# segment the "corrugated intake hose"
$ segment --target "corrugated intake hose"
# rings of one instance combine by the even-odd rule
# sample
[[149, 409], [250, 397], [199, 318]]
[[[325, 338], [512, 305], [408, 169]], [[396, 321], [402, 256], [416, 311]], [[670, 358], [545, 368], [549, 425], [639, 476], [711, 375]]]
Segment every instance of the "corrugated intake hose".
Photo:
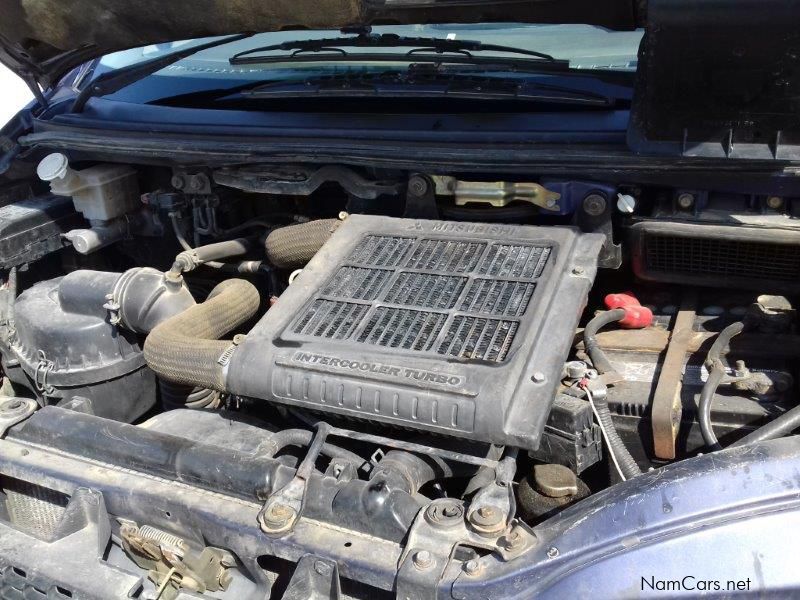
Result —
[[[622, 473], [626, 479], [634, 477], [641, 474], [641, 470], [620, 437], [613, 422], [609, 407], [605, 397], [593, 397], [589, 396], [593, 405], [599, 422], [603, 429], [611, 452], [614, 456]], [[586, 326], [584, 330], [584, 343], [585, 351], [589, 356], [595, 369], [601, 374], [612, 371], [613, 367], [603, 351], [597, 342], [596, 335], [602, 327], [611, 323], [622, 320], [627, 314], [623, 309], [617, 309], [604, 312], [593, 318]]]
[[146, 338], [144, 352], [145, 361], [159, 377], [178, 384], [203, 387], [225, 392], [224, 361], [220, 359], [231, 347], [233, 342], [218, 339], [254, 316], [260, 304], [259, 293], [251, 283], [240, 279], [229, 279], [216, 286], [205, 302], [194, 306], [158, 325]]
[[301, 267], [308, 263], [343, 222], [337, 219], [322, 219], [300, 224], [281, 227], [272, 231], [265, 240], [265, 249], [267, 257], [272, 265], [281, 268], [292, 268]]

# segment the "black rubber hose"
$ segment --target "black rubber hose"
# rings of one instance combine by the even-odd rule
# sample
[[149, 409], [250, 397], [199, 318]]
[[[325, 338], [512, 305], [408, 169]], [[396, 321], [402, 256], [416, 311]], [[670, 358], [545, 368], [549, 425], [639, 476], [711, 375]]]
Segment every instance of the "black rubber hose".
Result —
[[584, 346], [586, 354], [589, 356], [595, 369], [601, 374], [613, 371], [613, 367], [597, 342], [596, 336], [600, 329], [612, 323], [620, 321], [626, 316], [626, 312], [622, 309], [616, 309], [601, 313], [589, 321], [584, 330]]
[[277, 228], [268, 235], [265, 241], [265, 252], [271, 264], [279, 268], [298, 268], [306, 265], [343, 222], [337, 219], [321, 219], [299, 224]]
[[[315, 432], [302, 429], [289, 429], [276, 432], [270, 436], [270, 440], [273, 444], [275, 448], [272, 454], [273, 456], [288, 446], [309, 447]], [[321, 454], [330, 458], [339, 458], [350, 461], [359, 466], [366, 461], [355, 453], [326, 442], [322, 447]]]
[[259, 293], [251, 283], [240, 279], [230, 279], [221, 283], [214, 288], [205, 303], [195, 305], [155, 327], [145, 340], [144, 356], [148, 365], [159, 377], [178, 384], [203, 387], [225, 392], [224, 366], [220, 364], [220, 358], [231, 346], [231, 341], [219, 341], [220, 337], [231, 331], [255, 315], [260, 305]]
[[699, 398], [698, 415], [698, 420], [702, 436], [706, 445], [712, 450], [719, 450], [722, 448], [713, 430], [711, 419], [711, 408], [714, 396], [725, 375], [724, 369], [718, 369], [714, 368], [709, 373], [708, 378], [703, 387]]
[[[606, 399], [593, 397], [592, 401], [599, 420], [605, 431], [610, 450], [614, 455], [625, 478], [631, 478], [641, 474], [641, 470], [617, 432]], [[584, 330], [584, 345], [585, 351], [589, 356], [595, 369], [601, 374], [613, 371], [613, 367], [595, 338], [600, 329], [607, 325], [621, 320], [627, 315], [623, 309], [616, 309], [601, 313], [588, 322]]]
[[791, 409], [782, 415], [732, 444], [730, 447], [738, 447], [746, 445], [765, 441], [785, 436], [800, 427], [800, 405]]
[[709, 374], [701, 392], [698, 408], [698, 420], [702, 436], [707, 446], [712, 450], [720, 450], [721, 446], [713, 430], [711, 418], [711, 409], [714, 396], [719, 386], [722, 382], [726, 374], [725, 367], [721, 361], [732, 338], [742, 332], [744, 325], [741, 321], [730, 325], [723, 329], [717, 337], [708, 353], [705, 364]]

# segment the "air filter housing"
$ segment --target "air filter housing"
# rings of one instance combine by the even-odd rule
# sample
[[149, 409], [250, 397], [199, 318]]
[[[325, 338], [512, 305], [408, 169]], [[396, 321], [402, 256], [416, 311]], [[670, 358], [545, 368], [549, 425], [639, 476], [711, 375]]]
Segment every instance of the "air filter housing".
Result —
[[355, 215], [348, 218], [235, 351], [228, 368], [227, 388], [235, 394], [476, 440], [533, 449], [537, 447], [586, 298], [596, 271], [596, 262], [604, 237], [567, 228], [497, 225], [399, 219]]

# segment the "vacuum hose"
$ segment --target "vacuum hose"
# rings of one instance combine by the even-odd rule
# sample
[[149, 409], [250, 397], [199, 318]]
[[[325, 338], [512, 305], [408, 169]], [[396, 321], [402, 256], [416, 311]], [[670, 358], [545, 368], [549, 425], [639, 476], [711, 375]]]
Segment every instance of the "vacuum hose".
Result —
[[[611, 452], [623, 476], [627, 479], [641, 474], [641, 470], [635, 460], [627, 449], [615, 428], [606, 398], [597, 396], [590, 397]], [[593, 318], [586, 326], [584, 330], [584, 343], [585, 351], [589, 356], [595, 369], [601, 374], [613, 371], [613, 367], [596, 340], [596, 335], [601, 328], [611, 323], [619, 321], [626, 317], [627, 312], [621, 308], [604, 312]]]
[[147, 363], [158, 376], [168, 381], [189, 386], [199, 386], [220, 391], [225, 391], [225, 354], [230, 351], [233, 343], [229, 341], [219, 341], [220, 337], [231, 331], [254, 316], [259, 307], [260, 301], [259, 293], [251, 283], [240, 279], [231, 279], [222, 282], [214, 288], [205, 302], [193, 306], [161, 323], [153, 329], [146, 339], [144, 347], [144, 356]]

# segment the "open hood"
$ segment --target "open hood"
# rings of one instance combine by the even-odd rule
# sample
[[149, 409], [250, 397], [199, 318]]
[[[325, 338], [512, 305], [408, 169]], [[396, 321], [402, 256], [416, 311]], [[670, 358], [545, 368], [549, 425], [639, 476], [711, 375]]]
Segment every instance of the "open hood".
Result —
[[47, 88], [70, 69], [89, 59], [115, 51], [162, 42], [247, 32], [262, 32], [286, 29], [338, 29], [344, 26], [377, 22], [384, 24], [505, 22], [558, 23], [587, 23], [618, 29], [629, 29], [637, 27], [637, 7], [643, 0], [251, 0], [83, 0], [0, 0], [0, 61], [28, 81]]

